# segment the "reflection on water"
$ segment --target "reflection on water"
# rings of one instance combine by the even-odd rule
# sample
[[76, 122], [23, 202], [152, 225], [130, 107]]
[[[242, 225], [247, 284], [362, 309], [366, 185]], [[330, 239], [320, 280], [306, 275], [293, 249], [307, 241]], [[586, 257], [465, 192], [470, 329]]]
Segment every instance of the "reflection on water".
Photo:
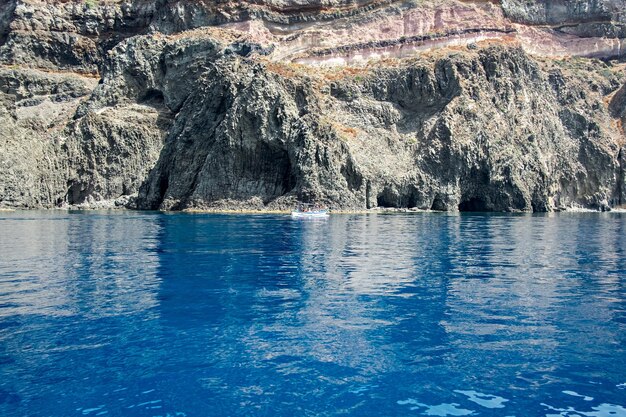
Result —
[[239, 216], [139, 213], [103, 213], [27, 212], [0, 215], [0, 414], [10, 416], [106, 416], [353, 415], [626, 416], [626, 354], [625, 233], [626, 216], [616, 214], [518, 215], [449, 215], [439, 214], [352, 216], [335, 215], [324, 221], [295, 221], [286, 216]]

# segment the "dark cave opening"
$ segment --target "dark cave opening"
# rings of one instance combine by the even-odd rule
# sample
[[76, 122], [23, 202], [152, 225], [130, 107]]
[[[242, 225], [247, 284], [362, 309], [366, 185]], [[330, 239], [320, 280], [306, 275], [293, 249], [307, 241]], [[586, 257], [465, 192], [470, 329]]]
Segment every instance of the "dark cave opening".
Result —
[[164, 95], [162, 91], [155, 89], [148, 89], [144, 95], [140, 98], [139, 103], [150, 106], [162, 106], [164, 103]]
[[458, 208], [460, 212], [481, 212], [488, 211], [487, 204], [485, 200], [481, 198], [473, 197], [463, 201], [459, 204]]
[[85, 202], [88, 196], [92, 193], [94, 189], [93, 185], [84, 183], [79, 181], [68, 181], [67, 198], [67, 202], [70, 204], [80, 204]]
[[296, 186], [297, 179], [293, 172], [292, 165], [287, 152], [284, 152], [284, 157], [281, 162], [279, 166], [279, 174], [282, 170], [282, 177], [280, 182], [279, 180], [279, 187], [282, 187], [282, 191], [279, 193], [282, 195], [292, 191]]
[[416, 208], [418, 204], [418, 197], [415, 192], [410, 192], [409, 194], [405, 196], [406, 200], [406, 207], [410, 209], [411, 208]]
[[431, 210], [434, 211], [445, 211], [447, 210], [447, 206], [439, 196], [436, 196], [431, 206]]
[[[378, 207], [389, 208], [406, 208], [410, 209], [418, 207], [420, 203], [420, 196], [415, 188], [401, 189], [399, 193], [396, 189], [386, 187], [378, 194], [376, 199]], [[371, 189], [366, 190], [367, 194], [368, 208], [369, 205]]]
[[398, 208], [398, 200], [397, 196], [393, 193], [386, 187], [381, 193], [377, 195], [377, 207]]
[[[264, 194], [264, 201], [268, 202], [279, 196], [289, 193], [296, 187], [297, 179], [295, 175], [289, 154], [286, 150], [261, 141], [257, 146], [255, 152], [245, 152], [242, 159], [244, 161], [243, 172], [247, 171], [246, 175], [253, 179], [257, 184], [252, 194], [259, 193]], [[251, 190], [242, 189], [237, 191], [245, 194], [249, 194]]]

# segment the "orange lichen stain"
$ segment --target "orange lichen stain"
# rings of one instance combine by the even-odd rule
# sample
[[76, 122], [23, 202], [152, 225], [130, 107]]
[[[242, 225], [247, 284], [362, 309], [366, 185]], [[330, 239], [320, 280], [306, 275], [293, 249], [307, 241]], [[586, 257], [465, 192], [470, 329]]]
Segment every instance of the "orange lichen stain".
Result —
[[244, 33], [230, 29], [219, 27], [201, 27], [180, 32], [169, 35], [160, 35], [157, 39], [167, 39], [176, 40], [190, 38], [212, 38], [218, 41], [229, 43], [237, 41], [242, 41], [249, 40], [249, 36]]
[[296, 78], [304, 76], [311, 76], [314, 69], [306, 65], [289, 62], [280, 62], [268, 61], [264, 60], [266, 61], [262, 61], [265, 65], [266, 70], [281, 76], [285, 78]]
[[369, 66], [319, 66], [303, 64], [286, 61], [271, 61], [267, 59], [258, 59], [265, 67], [268, 71], [286, 78], [296, 78], [307, 77], [314, 86], [322, 86], [330, 82], [335, 81], [352, 79], [366, 76], [371, 72], [374, 67], [382, 67], [381, 62], [377, 62], [376, 65]]
[[345, 125], [334, 120], [328, 120], [327, 122], [336, 133], [339, 138], [345, 141], [353, 139], [357, 137], [359, 131], [355, 128]]
[[337, 138], [344, 141], [348, 141], [354, 139], [359, 135], [360, 129], [349, 126], [346, 125], [329, 116], [321, 116], [319, 120], [321, 125], [331, 129], [335, 133]]
[[334, 126], [337, 130], [341, 132], [342, 134], [351, 138], [356, 138], [357, 134], [358, 133], [356, 129], [351, 127], [339, 124], [336, 123]]
[[485, 39], [475, 43], [481, 47], [485, 47], [501, 45], [512, 46], [521, 46], [521, 42], [519, 40], [515, 35], [511, 34], [512, 35], [506, 35], [496, 39]]
[[359, 77], [368, 74], [371, 70], [370, 68], [366, 67], [348, 66], [343, 67], [324, 68], [323, 78], [327, 81], [335, 81], [342, 80]]

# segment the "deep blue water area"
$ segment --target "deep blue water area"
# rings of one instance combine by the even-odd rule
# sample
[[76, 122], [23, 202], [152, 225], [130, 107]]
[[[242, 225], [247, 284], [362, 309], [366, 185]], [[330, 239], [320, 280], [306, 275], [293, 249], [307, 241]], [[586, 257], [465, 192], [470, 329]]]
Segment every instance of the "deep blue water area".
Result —
[[502, 416], [626, 416], [626, 214], [597, 213], [529, 215], [446, 214], [332, 215], [328, 220], [296, 220], [280, 215], [230, 215], [51, 211], [0, 213], [0, 416], [58, 417], [87, 416]]

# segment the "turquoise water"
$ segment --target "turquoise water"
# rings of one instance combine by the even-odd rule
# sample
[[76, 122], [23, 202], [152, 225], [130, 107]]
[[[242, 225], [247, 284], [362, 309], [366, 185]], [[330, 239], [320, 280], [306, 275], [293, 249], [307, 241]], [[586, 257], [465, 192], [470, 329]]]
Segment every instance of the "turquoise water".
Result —
[[443, 214], [332, 216], [327, 220], [293, 220], [287, 216], [236, 216], [116, 212], [110, 213], [18, 212], [0, 214], [0, 416], [457, 416], [626, 416], [626, 214], [456, 215]]

